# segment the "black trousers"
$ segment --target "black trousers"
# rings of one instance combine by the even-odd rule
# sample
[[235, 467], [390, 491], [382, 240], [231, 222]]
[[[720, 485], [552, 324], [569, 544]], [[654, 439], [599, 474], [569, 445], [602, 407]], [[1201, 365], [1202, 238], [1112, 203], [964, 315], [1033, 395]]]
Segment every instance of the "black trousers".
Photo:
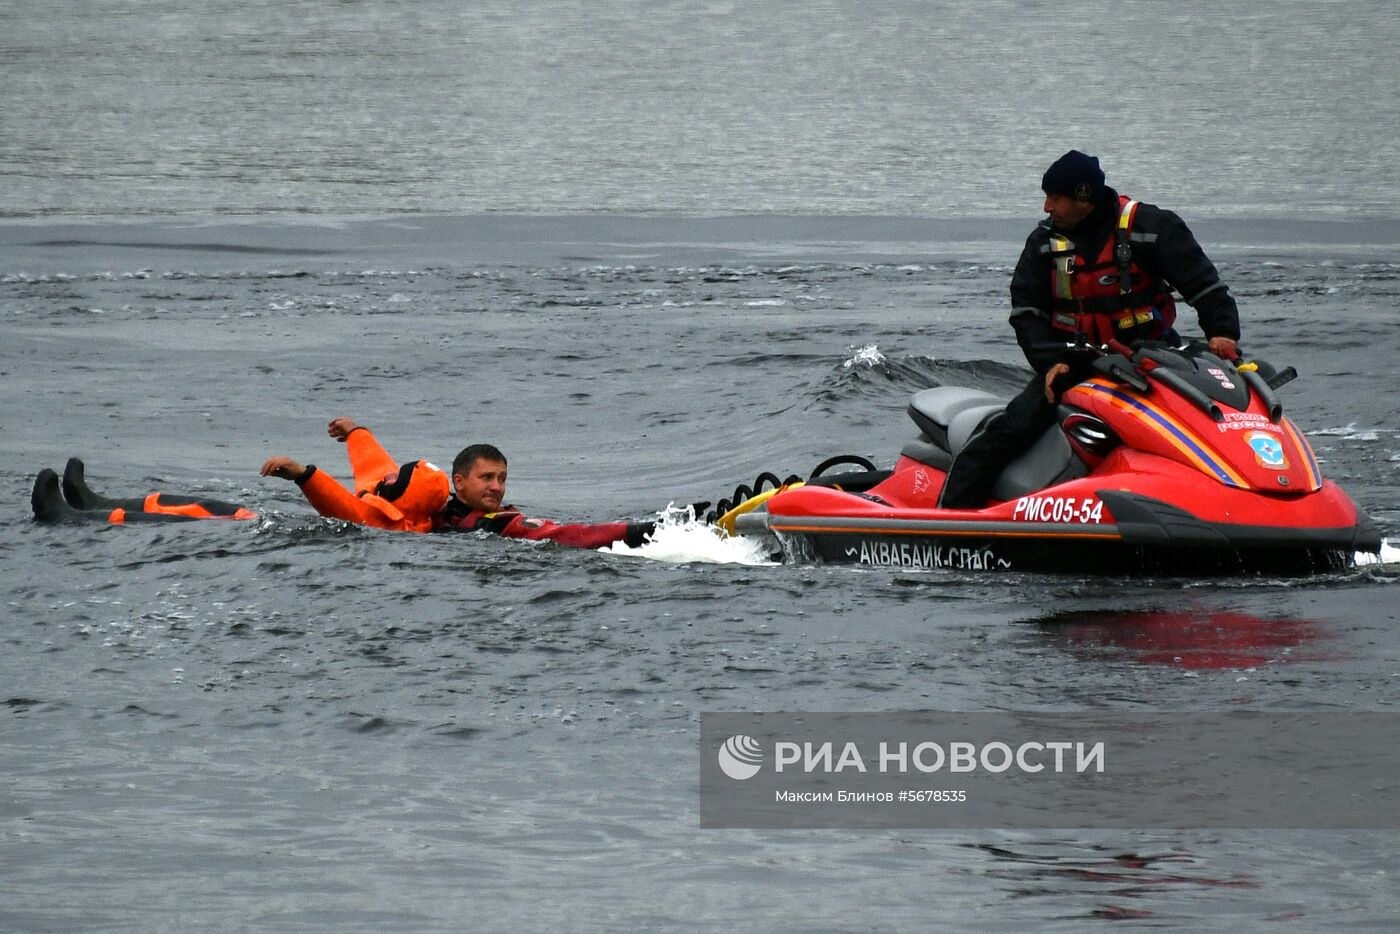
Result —
[[[959, 509], [977, 509], [985, 505], [1002, 470], [1033, 444], [1056, 420], [1056, 405], [1046, 399], [1044, 375], [1037, 374], [1003, 411], [991, 417], [956, 455], [950, 468], [939, 502], [940, 508]], [[1063, 385], [1071, 385], [1077, 380], [1071, 376], [1056, 381], [1057, 391]]]

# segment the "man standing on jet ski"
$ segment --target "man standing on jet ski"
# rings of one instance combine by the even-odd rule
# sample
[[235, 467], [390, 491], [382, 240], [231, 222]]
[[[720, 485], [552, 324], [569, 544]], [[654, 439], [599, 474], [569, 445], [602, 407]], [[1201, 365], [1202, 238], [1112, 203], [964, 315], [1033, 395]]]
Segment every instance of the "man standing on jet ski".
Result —
[[1195, 309], [1211, 352], [1227, 360], [1236, 359], [1240, 331], [1237, 304], [1186, 224], [1173, 212], [1123, 196], [1107, 185], [1098, 159], [1072, 149], [1051, 165], [1042, 178], [1047, 217], [1030, 235], [1011, 279], [1011, 323], [1021, 347], [1036, 374], [1024, 390], [976, 432], [952, 462], [939, 502], [940, 508], [975, 509], [984, 506], [1002, 469], [1030, 446], [1055, 422], [1057, 394], [1089, 376], [1088, 360], [1047, 346], [1074, 341], [1081, 333], [1093, 345], [1115, 340], [1125, 345], [1142, 340], [1176, 340], [1173, 288]]

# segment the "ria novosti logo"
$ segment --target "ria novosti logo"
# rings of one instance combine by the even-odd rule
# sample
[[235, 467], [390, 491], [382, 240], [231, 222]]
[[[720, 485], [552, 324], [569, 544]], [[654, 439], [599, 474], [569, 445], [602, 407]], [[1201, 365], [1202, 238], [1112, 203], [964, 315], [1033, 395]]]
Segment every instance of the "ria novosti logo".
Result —
[[725, 775], [734, 780], [746, 780], [753, 777], [761, 768], [763, 756], [761, 744], [749, 736], [741, 734], [729, 737], [721, 746], [718, 753], [718, 762]]

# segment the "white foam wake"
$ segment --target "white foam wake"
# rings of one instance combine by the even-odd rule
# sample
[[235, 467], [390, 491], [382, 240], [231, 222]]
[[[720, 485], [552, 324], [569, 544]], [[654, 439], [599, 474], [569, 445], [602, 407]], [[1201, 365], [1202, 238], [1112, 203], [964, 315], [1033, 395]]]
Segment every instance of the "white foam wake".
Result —
[[649, 541], [635, 549], [619, 542], [599, 550], [607, 553], [645, 558], [666, 563], [704, 563], [758, 565], [774, 564], [762, 543], [743, 537], [726, 537], [716, 527], [697, 520], [689, 507], [677, 507], [672, 504], [658, 514], [656, 530]]
[[1356, 553], [1355, 558], [1357, 566], [1387, 565], [1400, 564], [1400, 548], [1387, 539], [1382, 541], [1381, 548], [1379, 554], [1365, 553]]

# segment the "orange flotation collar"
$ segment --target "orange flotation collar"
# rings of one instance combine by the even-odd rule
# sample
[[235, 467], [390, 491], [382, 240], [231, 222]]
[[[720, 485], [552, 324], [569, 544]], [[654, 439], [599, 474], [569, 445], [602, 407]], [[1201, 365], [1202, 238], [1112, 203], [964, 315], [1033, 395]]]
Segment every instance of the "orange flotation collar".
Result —
[[404, 521], [416, 527], [425, 522], [431, 526], [431, 517], [442, 509], [451, 494], [450, 480], [444, 471], [427, 460], [410, 461], [382, 478], [372, 492], [360, 493], [360, 499], [373, 504], [395, 522]]

